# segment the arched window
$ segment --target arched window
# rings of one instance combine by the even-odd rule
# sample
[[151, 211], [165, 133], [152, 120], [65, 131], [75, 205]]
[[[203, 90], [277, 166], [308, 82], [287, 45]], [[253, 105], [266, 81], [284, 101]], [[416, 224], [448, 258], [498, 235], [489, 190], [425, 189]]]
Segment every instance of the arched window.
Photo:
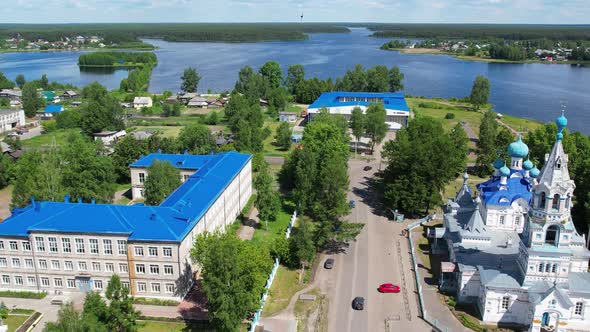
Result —
[[557, 210], [559, 210], [560, 199], [560, 195], [559, 194], [555, 194], [553, 198], [552, 205], [552, 209]]
[[546, 202], [546, 195], [543, 191], [540, 196], [539, 207], [541, 208], [545, 208]]
[[559, 157], [556, 161], [555, 167], [557, 170], [561, 169], [562, 162], [561, 161], [561, 157]]
[[543, 272], [544, 270], [544, 263], [539, 263], [538, 268], [538, 272]]
[[545, 271], [546, 273], [550, 272], [551, 264], [547, 263], [545, 266]]
[[547, 228], [545, 236], [545, 242], [546, 244], [550, 244], [556, 246], [558, 245], [559, 229], [560, 228], [556, 225], [552, 225]]
[[569, 194], [565, 201], [565, 208], [568, 209], [570, 208], [570, 197]]
[[510, 297], [508, 296], [504, 296], [502, 299], [501, 308], [505, 310], [507, 310], [509, 307], [510, 301]]
[[551, 271], [552, 273], [556, 273], [557, 271], [557, 264], [554, 263], [552, 266]]
[[580, 301], [575, 304], [574, 314], [577, 315], [582, 316], [583, 314], [584, 303]]

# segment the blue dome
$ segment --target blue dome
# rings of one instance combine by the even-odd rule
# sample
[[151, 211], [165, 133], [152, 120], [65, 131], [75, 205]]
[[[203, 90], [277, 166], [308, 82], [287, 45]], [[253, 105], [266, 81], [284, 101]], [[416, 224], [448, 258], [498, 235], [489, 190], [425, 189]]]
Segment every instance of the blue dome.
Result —
[[510, 169], [504, 164], [500, 169], [500, 175], [503, 177], [508, 177], [510, 174]]
[[511, 157], [516, 158], [523, 158], [528, 155], [529, 151], [529, 150], [528, 146], [524, 143], [523, 143], [520, 134], [516, 141], [510, 144], [508, 148], [508, 152]]
[[499, 169], [506, 164], [505, 163], [504, 161], [503, 161], [499, 158], [498, 158], [494, 161], [493, 166], [495, 169]]
[[540, 174], [540, 170], [535, 166], [530, 170], [530, 176], [535, 178]]
[[568, 122], [566, 117], [564, 115], [563, 110], [561, 116], [556, 119], [556, 121], [555, 121], [558, 127], [558, 130], [561, 131], [566, 127]]
[[531, 170], [534, 166], [532, 162], [531, 163], [530, 159], [528, 159], [524, 162], [523, 163], [523, 169], [527, 170]]

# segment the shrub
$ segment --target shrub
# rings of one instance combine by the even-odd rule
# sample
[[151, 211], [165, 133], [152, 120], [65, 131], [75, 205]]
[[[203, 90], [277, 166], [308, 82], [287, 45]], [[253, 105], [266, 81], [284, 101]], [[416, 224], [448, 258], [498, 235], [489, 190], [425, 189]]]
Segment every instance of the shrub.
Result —
[[155, 298], [148, 298], [138, 297], [133, 299], [133, 303], [136, 304], [152, 305], [163, 306], [176, 306], [180, 303], [179, 302], [174, 300], [167, 300]]
[[457, 303], [454, 297], [448, 297], [446, 303], [447, 301], [447, 305], [454, 308], [455, 307]]
[[455, 114], [453, 113], [448, 113], [445, 115], [445, 119], [453, 119], [455, 118]]
[[21, 291], [0, 291], [0, 297], [24, 298], [42, 299], [46, 297], [47, 293], [43, 292], [39, 293], [35, 292]]

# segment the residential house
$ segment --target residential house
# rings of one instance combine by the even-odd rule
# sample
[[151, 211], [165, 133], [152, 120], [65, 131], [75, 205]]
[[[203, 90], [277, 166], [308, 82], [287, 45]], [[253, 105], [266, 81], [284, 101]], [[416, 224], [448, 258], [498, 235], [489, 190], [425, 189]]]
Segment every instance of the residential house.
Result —
[[186, 104], [192, 99], [199, 96], [198, 95], [197, 93], [185, 93], [177, 96], [177, 99], [181, 102], [185, 104]]
[[0, 98], [6, 98], [10, 100], [20, 100], [22, 96], [22, 94], [20, 90], [10, 89], [1, 89], [0, 92]]
[[25, 114], [23, 110], [4, 109], [0, 109], [0, 133], [8, 131], [14, 130], [19, 127], [25, 126]]
[[102, 141], [104, 145], [112, 145], [121, 139], [126, 135], [126, 131], [124, 130], [121, 130], [117, 131], [105, 131], [97, 133], [91, 134], [94, 138], [94, 140], [100, 140]]
[[209, 105], [208, 104], [205, 98], [199, 97], [195, 97], [191, 99], [187, 104], [188, 107], [205, 108]]
[[63, 106], [58, 104], [54, 104], [52, 105], [47, 105], [43, 111], [38, 111], [37, 114], [38, 117], [43, 120], [53, 119], [54, 118], [60, 113], [64, 110]]
[[135, 97], [133, 101], [133, 107], [136, 109], [140, 109], [144, 107], [152, 107], [152, 98], [150, 97]]
[[59, 96], [63, 99], [71, 99], [79, 97], [79, 94], [76, 92], [72, 90], [68, 90]]

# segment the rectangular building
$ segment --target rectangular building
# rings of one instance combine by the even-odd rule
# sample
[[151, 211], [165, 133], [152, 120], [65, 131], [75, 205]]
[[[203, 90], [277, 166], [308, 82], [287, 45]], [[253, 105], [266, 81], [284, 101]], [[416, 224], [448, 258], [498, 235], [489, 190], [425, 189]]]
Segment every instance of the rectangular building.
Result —
[[[0, 224], [0, 289], [7, 290], [43, 292], [73, 292], [104, 291], [112, 274], [118, 274], [132, 296], [181, 299], [190, 289], [198, 269], [188, 256], [198, 234], [224, 227], [234, 222], [252, 194], [251, 165], [251, 155], [234, 152], [227, 152], [214, 155], [200, 156], [202, 163], [184, 183], [158, 206], [72, 203], [68, 196], [61, 202], [37, 202], [33, 200], [26, 208], [13, 210], [13, 215]], [[151, 160], [158, 160], [158, 154], [150, 155]]]
[[0, 134], [7, 131], [14, 130], [18, 127], [25, 126], [25, 114], [23, 110], [16, 110], [4, 109], [0, 111]]
[[390, 130], [396, 130], [407, 126], [410, 112], [407, 104], [404, 95], [399, 93], [380, 93], [358, 92], [345, 92], [338, 91], [334, 92], [325, 92], [308, 107], [308, 120], [312, 119], [314, 115], [318, 114], [322, 108], [326, 108], [330, 114], [340, 114], [349, 119], [354, 108], [359, 107], [364, 113], [370, 104], [379, 103], [383, 105], [386, 111], [386, 122]]

